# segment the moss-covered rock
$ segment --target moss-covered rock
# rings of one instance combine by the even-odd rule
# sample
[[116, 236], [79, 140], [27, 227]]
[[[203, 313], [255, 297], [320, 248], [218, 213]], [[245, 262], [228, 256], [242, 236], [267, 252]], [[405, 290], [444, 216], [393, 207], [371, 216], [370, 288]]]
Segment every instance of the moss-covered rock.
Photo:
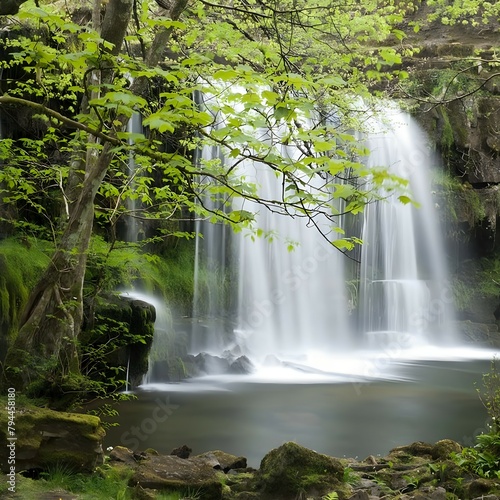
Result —
[[[155, 306], [144, 301], [122, 295], [116, 296], [111, 295], [104, 297], [100, 297], [86, 304], [87, 318], [81, 338], [82, 350], [89, 353], [84, 358], [83, 371], [87, 373], [91, 370], [92, 379], [105, 380], [113, 377], [124, 380], [128, 369], [128, 377], [131, 388], [139, 385], [148, 369], [148, 357], [153, 339], [156, 315]], [[120, 369], [120, 375], [116, 377], [116, 369]]]
[[161, 456], [148, 456], [139, 463], [129, 483], [131, 487], [162, 492], [182, 491], [186, 493], [195, 491], [205, 500], [221, 500], [223, 488], [222, 481], [223, 474], [214, 470], [206, 460], [195, 458], [183, 459], [173, 455]]
[[[63, 412], [58, 412], [44, 408], [29, 407], [23, 408], [18, 407], [15, 416], [15, 441], [10, 441], [8, 434], [7, 416], [4, 411], [0, 416], [0, 447], [7, 450], [7, 444], [11, 445], [15, 456], [16, 471], [33, 469], [44, 470], [52, 466], [63, 464], [69, 470], [78, 471], [91, 471], [98, 465], [103, 464], [103, 456], [102, 442], [105, 432], [98, 417], [87, 415]], [[9, 466], [6, 454], [2, 453], [0, 459], [0, 469], [6, 473]]]
[[460, 453], [462, 449], [462, 445], [450, 439], [443, 439], [436, 442], [433, 446], [431, 452], [433, 459], [440, 459], [445, 460], [449, 458], [452, 453]]
[[261, 498], [277, 500], [282, 499], [299, 498], [300, 495], [311, 496], [320, 496], [336, 490], [340, 498], [346, 498], [348, 487], [342, 483], [344, 468], [339, 460], [310, 450], [292, 442], [288, 442], [270, 452], [263, 458], [257, 476], [257, 488], [261, 494]]
[[51, 245], [29, 238], [7, 238], [0, 241], [0, 362], [4, 359], [8, 348], [15, 336], [17, 331], [19, 317], [31, 291], [36, 281], [50, 261], [47, 252]]

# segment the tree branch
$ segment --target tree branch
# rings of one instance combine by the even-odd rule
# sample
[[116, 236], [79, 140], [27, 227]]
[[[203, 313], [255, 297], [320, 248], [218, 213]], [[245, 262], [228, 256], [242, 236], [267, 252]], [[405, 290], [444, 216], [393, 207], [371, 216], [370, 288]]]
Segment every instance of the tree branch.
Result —
[[114, 145], [119, 145], [122, 141], [115, 137], [111, 136], [91, 127], [69, 118], [49, 108], [42, 104], [36, 103], [26, 99], [14, 97], [8, 95], [0, 96], [0, 104], [15, 104], [30, 107], [43, 114], [53, 118], [61, 122], [70, 128], [74, 129], [78, 129], [100, 138], [105, 141], [110, 142]]

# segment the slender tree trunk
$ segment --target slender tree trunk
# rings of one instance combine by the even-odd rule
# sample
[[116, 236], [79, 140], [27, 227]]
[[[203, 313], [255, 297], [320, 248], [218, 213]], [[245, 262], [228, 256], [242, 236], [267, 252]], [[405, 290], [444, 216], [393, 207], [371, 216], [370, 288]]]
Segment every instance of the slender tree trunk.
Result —
[[56, 366], [58, 374], [62, 376], [79, 372], [79, 364], [77, 342], [83, 319], [83, 287], [88, 249], [93, 226], [95, 197], [112, 159], [111, 146], [108, 142], [104, 147], [85, 180], [84, 187], [79, 198], [72, 206], [71, 215], [57, 250], [53, 256], [50, 264], [32, 293], [20, 321], [20, 329], [13, 345], [7, 353], [5, 375], [9, 385], [21, 389], [27, 386], [41, 372]]

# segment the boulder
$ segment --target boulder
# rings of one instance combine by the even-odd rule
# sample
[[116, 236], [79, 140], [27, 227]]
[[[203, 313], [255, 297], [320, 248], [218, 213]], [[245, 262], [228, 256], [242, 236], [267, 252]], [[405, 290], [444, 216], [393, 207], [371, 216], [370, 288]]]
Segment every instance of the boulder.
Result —
[[207, 456], [215, 458], [223, 471], [227, 473], [229, 470], [240, 469], [245, 469], [247, 466], [247, 459], [244, 457], [239, 457], [225, 452], [220, 450], [216, 450], [196, 456], [199, 458], [207, 458]]
[[110, 462], [119, 462], [124, 464], [133, 466], [136, 465], [137, 461], [134, 457], [134, 452], [126, 447], [120, 446], [116, 446], [111, 450], [109, 454], [109, 458]]
[[192, 449], [185, 444], [172, 450], [170, 454], [171, 455], [177, 456], [177, 457], [185, 459], [189, 458], [190, 455], [192, 451]]
[[342, 483], [344, 470], [340, 460], [310, 450], [292, 442], [288, 442], [268, 453], [262, 460], [257, 475], [257, 489], [261, 492], [261, 499], [284, 500], [299, 498], [299, 495], [312, 496], [321, 496], [336, 491], [342, 499], [351, 495], [346, 492], [347, 486]]
[[[104, 455], [102, 445], [102, 440], [105, 434], [99, 418], [95, 416], [55, 411], [44, 408], [33, 407], [25, 408], [18, 407], [16, 412], [15, 429], [16, 441], [8, 441], [6, 411], [0, 415], [0, 446], [5, 450], [9, 444], [15, 443], [14, 453], [16, 462], [16, 470], [20, 471], [33, 469], [40, 470], [45, 470], [49, 467], [63, 463], [67, 468], [76, 472], [92, 471], [95, 467], [103, 463]], [[2, 453], [0, 459], [0, 467], [2, 471], [8, 472], [7, 454]]]
[[483, 478], [479, 478], [474, 480], [468, 484], [464, 488], [466, 492], [467, 498], [471, 498], [474, 499], [478, 497], [483, 498], [492, 494], [497, 491], [496, 482], [495, 480]]
[[236, 374], [248, 374], [253, 372], [254, 368], [252, 363], [247, 356], [239, 356], [236, 360], [232, 362], [229, 368], [229, 373]]
[[157, 456], [149, 456], [138, 464], [128, 484], [136, 489], [155, 490], [159, 492], [177, 491], [196, 491], [205, 500], [220, 500], [222, 496], [222, 484], [221, 479], [222, 473], [218, 472], [206, 461], [197, 457], [185, 459], [172, 455], [161, 455]]
[[432, 449], [431, 454], [434, 460], [441, 459], [443, 460], [448, 459], [451, 453], [460, 453], [462, 449], [461, 445], [455, 441], [448, 439], [442, 439], [444, 440], [437, 441], [434, 445]]
[[195, 363], [198, 369], [202, 372], [206, 374], [223, 374], [228, 373], [229, 369], [229, 364], [228, 360], [220, 357], [211, 355], [205, 352], [202, 352], [195, 356]]
[[426, 460], [431, 459], [434, 445], [422, 442], [414, 442], [413, 444], [397, 447], [389, 451], [389, 459], [403, 463], [414, 463], [416, 458], [422, 458]]

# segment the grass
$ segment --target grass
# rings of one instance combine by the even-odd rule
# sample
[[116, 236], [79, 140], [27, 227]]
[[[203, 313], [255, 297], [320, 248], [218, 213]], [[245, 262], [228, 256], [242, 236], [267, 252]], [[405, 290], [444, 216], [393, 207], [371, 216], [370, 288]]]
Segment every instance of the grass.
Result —
[[[127, 484], [133, 472], [129, 469], [103, 468], [91, 475], [75, 473], [62, 463], [51, 467], [45, 472], [40, 475], [40, 479], [34, 480], [18, 475], [16, 482], [16, 493], [25, 500], [38, 500], [45, 492], [69, 492], [73, 494], [80, 500], [132, 500], [131, 491]], [[8, 492], [0, 488], [0, 494]]]
[[[76, 473], [62, 463], [49, 467], [46, 472], [40, 473], [40, 478], [35, 480], [18, 475], [16, 477], [16, 494], [24, 500], [37, 500], [46, 493], [69, 493], [79, 500], [130, 500], [134, 498], [132, 489], [127, 485], [133, 473], [132, 469], [124, 467], [112, 467], [105, 465], [99, 468], [91, 475]], [[201, 500], [199, 490], [189, 488], [184, 491], [160, 492], [154, 497], [159, 500]], [[0, 498], [4, 498], [9, 493], [7, 481], [1, 481], [0, 486]]]

